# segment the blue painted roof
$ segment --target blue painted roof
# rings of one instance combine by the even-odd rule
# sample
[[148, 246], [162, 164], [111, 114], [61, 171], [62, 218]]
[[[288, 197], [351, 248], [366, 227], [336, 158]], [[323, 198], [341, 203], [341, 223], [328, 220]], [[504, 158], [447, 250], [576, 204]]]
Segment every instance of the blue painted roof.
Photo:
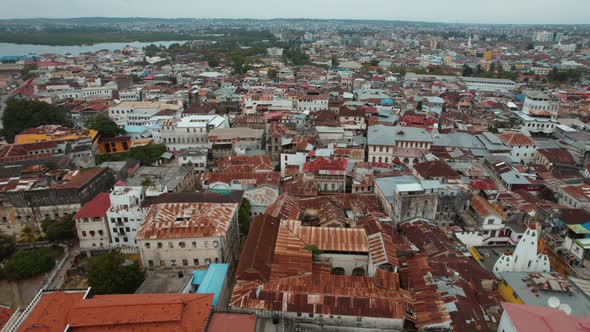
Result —
[[192, 284], [195, 285], [200, 285], [202, 282], [203, 278], [204, 278], [207, 271], [208, 270], [193, 270], [192, 275], [193, 273], [193, 279]]
[[125, 125], [124, 128], [125, 132], [130, 133], [142, 133], [147, 130], [147, 127], [145, 126], [129, 125]]
[[198, 289], [197, 288], [197, 293], [214, 293], [213, 306], [216, 305], [223, 287], [227, 273], [229, 265], [224, 263], [219, 264], [210, 264], [208, 269]]

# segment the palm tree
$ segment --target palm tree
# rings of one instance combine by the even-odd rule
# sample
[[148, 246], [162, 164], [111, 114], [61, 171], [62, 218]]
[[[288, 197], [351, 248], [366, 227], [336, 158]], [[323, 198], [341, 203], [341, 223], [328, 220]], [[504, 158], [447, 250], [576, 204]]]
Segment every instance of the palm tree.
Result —
[[37, 239], [37, 235], [35, 232], [31, 227], [27, 226], [21, 232], [20, 237], [20, 241], [26, 244], [31, 244], [35, 243]]

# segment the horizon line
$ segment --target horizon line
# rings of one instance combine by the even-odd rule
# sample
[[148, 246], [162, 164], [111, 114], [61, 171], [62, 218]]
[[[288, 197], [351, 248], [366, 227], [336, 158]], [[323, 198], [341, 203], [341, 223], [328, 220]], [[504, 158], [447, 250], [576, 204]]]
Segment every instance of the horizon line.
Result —
[[343, 18], [293, 17], [283, 17], [263, 18], [245, 17], [235, 18], [213, 17], [209, 18], [205, 17], [161, 17], [139, 16], [75, 16], [71, 17], [26, 17], [4, 18], [0, 18], [0, 21], [21, 20], [62, 20], [85, 19], [150, 19], [173, 20], [256, 20], [261, 21], [284, 20], [306, 20], [329, 21], [364, 21], [387, 22], [400, 22], [419, 23], [442, 24], [486, 25], [505, 25], [528, 26], [544, 25], [559, 26], [590, 26], [590, 23], [513, 23], [485, 22], [483, 23], [463, 21], [439, 21], [435, 20], [431, 21], [425, 20], [401, 19], [360, 18]]

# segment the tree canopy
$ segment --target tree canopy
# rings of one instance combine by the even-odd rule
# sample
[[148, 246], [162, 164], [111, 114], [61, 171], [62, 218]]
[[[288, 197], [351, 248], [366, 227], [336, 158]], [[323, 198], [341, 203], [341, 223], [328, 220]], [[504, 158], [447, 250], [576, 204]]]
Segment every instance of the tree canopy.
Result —
[[88, 123], [86, 124], [88, 128], [98, 131], [102, 137], [113, 137], [125, 134], [125, 130], [117, 125], [114, 121], [103, 115], [98, 115], [89, 119]]
[[10, 143], [14, 142], [15, 136], [24, 129], [37, 127], [43, 125], [47, 125], [52, 124], [56, 125], [71, 126], [70, 122], [66, 112], [50, 104], [44, 102], [33, 100], [26, 100], [11, 98], [7, 102], [2, 118], [3, 129], [2, 130], [2, 136]]
[[41, 223], [46, 237], [49, 241], [54, 242], [63, 242], [72, 239], [76, 237], [75, 224], [72, 214], [60, 220], [45, 220]]
[[3, 233], [0, 233], [0, 261], [11, 255], [14, 251], [15, 247], [15, 242], [13, 237]]
[[166, 150], [166, 146], [163, 144], [148, 144], [150, 145], [145, 145], [131, 148], [127, 156], [134, 159], [139, 160], [141, 165], [151, 165], [155, 163], [162, 155]]
[[40, 249], [24, 250], [20, 250], [14, 253], [4, 264], [4, 275], [8, 278], [14, 280], [26, 279], [51, 270], [55, 266], [55, 261], [47, 248], [38, 248]]
[[106, 253], [90, 258], [87, 262], [86, 267], [88, 282], [93, 291], [97, 294], [126, 294], [133, 293], [140, 286], [144, 279], [144, 272], [140, 270], [139, 266], [136, 262], [130, 263], [124, 255], [117, 250], [113, 250]]

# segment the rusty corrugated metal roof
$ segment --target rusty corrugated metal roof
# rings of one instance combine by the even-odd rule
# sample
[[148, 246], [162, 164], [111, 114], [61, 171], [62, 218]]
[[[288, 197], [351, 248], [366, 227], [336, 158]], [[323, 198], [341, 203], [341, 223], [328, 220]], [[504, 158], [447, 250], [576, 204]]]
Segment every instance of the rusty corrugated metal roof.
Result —
[[144, 222], [139, 229], [136, 237], [138, 240], [147, 239], [176, 238], [185, 238], [204, 237], [218, 235], [225, 235], [230, 224], [237, 211], [238, 203], [164, 203], [152, 205], [148, 211]]

